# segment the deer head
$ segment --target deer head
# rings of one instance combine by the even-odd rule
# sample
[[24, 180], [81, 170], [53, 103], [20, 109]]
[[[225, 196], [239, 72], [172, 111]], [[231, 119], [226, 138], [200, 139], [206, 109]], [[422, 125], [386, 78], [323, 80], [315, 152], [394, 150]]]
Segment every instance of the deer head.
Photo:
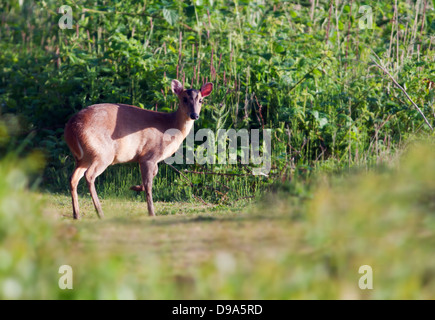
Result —
[[179, 102], [179, 108], [186, 116], [192, 120], [198, 120], [203, 101], [203, 98], [207, 97], [212, 92], [213, 88], [213, 83], [207, 83], [202, 86], [200, 90], [192, 89], [185, 90], [182, 85], [178, 80], [173, 80], [171, 86], [173, 92], [178, 96]]

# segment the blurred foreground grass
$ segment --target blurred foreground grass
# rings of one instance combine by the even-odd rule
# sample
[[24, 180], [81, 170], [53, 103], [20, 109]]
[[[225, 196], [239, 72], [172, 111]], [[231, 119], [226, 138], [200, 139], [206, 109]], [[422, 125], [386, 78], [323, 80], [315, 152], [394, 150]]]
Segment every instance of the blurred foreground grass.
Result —
[[[81, 221], [72, 221], [69, 196], [31, 193], [26, 188], [26, 168], [29, 162], [36, 163], [34, 158], [21, 161], [3, 160], [0, 164], [0, 298], [5, 299], [201, 299], [297, 299], [302, 298], [325, 299], [435, 299], [435, 147], [430, 144], [418, 144], [408, 149], [391, 167], [344, 177], [330, 176], [320, 177], [309, 200], [297, 201], [284, 195], [269, 195], [259, 204], [238, 203], [231, 207], [210, 207], [194, 204], [160, 202], [156, 204], [157, 218], [147, 218], [145, 203], [110, 199], [103, 200], [107, 219], [97, 220], [89, 195], [79, 195], [83, 216]], [[73, 273], [73, 290], [60, 290], [58, 268], [65, 264], [71, 265]], [[369, 264], [373, 270], [373, 290], [362, 290], [358, 288], [359, 268]]]

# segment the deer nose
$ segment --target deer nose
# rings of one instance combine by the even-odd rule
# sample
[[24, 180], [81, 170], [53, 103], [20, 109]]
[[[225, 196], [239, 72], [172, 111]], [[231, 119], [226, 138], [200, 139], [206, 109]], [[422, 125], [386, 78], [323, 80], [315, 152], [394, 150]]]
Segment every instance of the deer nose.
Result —
[[197, 120], [199, 117], [200, 116], [196, 113], [192, 113], [191, 112], [190, 117], [192, 120]]

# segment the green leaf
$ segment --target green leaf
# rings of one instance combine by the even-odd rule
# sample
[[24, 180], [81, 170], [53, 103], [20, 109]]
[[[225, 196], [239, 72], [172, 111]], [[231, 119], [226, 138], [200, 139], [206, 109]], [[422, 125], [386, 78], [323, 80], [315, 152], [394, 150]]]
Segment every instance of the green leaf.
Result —
[[285, 52], [285, 48], [281, 45], [277, 43], [276, 45], [275, 43], [274, 50], [277, 53], [281, 53]]
[[272, 58], [272, 54], [268, 53], [263, 53], [265, 54], [261, 54], [261, 55], [264, 59], [269, 60]]
[[322, 72], [320, 70], [316, 69], [314, 69], [313, 72], [313, 74], [319, 77], [323, 76], [322, 75]]
[[187, 17], [193, 17], [195, 14], [195, 6], [193, 5], [189, 5], [191, 6], [187, 6], [184, 10], [185, 13]]
[[172, 26], [176, 23], [178, 19], [178, 15], [175, 11], [166, 9], [163, 9], [163, 16], [166, 21]]
[[328, 119], [326, 118], [320, 118], [319, 120], [318, 118], [319, 126], [321, 129], [327, 124], [328, 124]]
[[177, 53], [177, 51], [173, 46], [169, 45], [168, 44], [168, 49], [172, 51], [173, 53]]
[[292, 18], [294, 18], [298, 17], [298, 13], [296, 11], [292, 10], [290, 10], [290, 14]]

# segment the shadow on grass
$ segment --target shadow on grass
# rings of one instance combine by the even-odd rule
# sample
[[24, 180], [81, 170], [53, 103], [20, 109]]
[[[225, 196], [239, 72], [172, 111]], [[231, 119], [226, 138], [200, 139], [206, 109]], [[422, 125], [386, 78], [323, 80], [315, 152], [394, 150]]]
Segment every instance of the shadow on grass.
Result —
[[207, 224], [221, 222], [231, 222], [264, 221], [278, 220], [287, 221], [295, 220], [295, 217], [291, 215], [275, 214], [270, 215], [255, 213], [243, 213], [237, 214], [231, 213], [224, 216], [198, 215], [194, 216], [190, 215], [185, 217], [181, 216], [173, 217], [175, 216], [164, 216], [156, 217], [144, 220], [145, 219], [141, 219], [126, 217], [116, 217], [102, 220], [103, 223], [107, 221], [107, 223], [119, 223], [125, 225], [137, 225], [139, 224], [151, 226], [165, 226], [181, 224], [193, 224], [198, 223]]

